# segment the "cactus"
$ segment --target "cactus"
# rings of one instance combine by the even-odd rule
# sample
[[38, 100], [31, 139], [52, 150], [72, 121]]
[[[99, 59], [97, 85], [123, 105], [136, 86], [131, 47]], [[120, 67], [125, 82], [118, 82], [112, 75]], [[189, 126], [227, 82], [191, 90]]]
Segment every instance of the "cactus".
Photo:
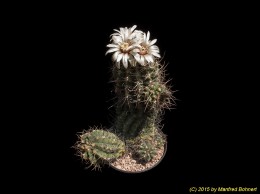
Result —
[[[103, 161], [108, 161], [119, 157], [127, 151], [126, 147], [130, 150], [141, 160], [145, 162], [151, 161], [157, 154], [158, 150], [162, 149], [166, 142], [165, 136], [160, 130], [160, 125], [162, 114], [167, 107], [169, 110], [174, 102], [174, 98], [165, 78], [165, 68], [160, 59], [159, 48], [155, 45], [156, 39], [150, 41], [150, 32], [145, 33], [136, 29], [136, 25], [131, 28], [121, 28], [111, 35], [111, 44], [106, 45], [109, 48], [106, 54], [112, 53], [112, 59], [113, 63], [112, 70], [112, 81], [114, 84], [114, 92], [116, 96], [114, 124], [111, 131], [96, 130], [83, 134], [80, 138], [81, 142], [78, 146], [83, 159], [89, 160], [92, 165], [97, 166]], [[118, 138], [123, 137], [124, 142]]]
[[149, 162], [151, 160], [155, 157], [157, 153], [157, 149], [154, 145], [154, 142], [152, 141], [148, 141], [150, 140], [144, 141], [144, 140], [140, 142], [137, 147], [136, 152], [137, 156], [142, 160], [145, 162]]
[[128, 141], [128, 144], [132, 145], [129, 147], [133, 147], [134, 152], [137, 158], [139, 158], [141, 161], [148, 162], [154, 158], [157, 154], [160, 149], [162, 149], [162, 148], [166, 142], [166, 140], [164, 136], [161, 132], [159, 132], [157, 128], [153, 127], [152, 128], [146, 129], [134, 139]]
[[92, 166], [96, 167], [100, 167], [100, 165], [106, 161], [112, 160], [117, 158], [123, 155], [125, 151], [125, 146], [124, 142], [119, 139], [116, 135], [110, 132], [100, 129], [93, 129], [90, 131], [86, 132], [79, 136], [80, 141], [77, 143], [76, 147], [78, 150], [83, 159], [89, 162]]

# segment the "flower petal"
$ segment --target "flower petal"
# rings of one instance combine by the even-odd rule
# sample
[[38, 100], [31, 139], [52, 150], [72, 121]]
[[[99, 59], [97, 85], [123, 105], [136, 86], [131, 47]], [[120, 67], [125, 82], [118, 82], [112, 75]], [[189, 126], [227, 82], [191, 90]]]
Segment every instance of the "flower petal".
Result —
[[137, 26], [138, 25], [134, 25], [131, 29], [131, 32], [135, 31], [134, 30]]
[[135, 54], [134, 57], [136, 60], [136, 61], [140, 63], [140, 55], [139, 54]]
[[120, 36], [120, 33], [114, 33], [110, 35], [110, 37], [113, 36]]
[[118, 54], [117, 58], [117, 62], [118, 62], [122, 59], [123, 55], [121, 52], [120, 54]]
[[153, 62], [154, 61], [151, 55], [144, 55], [144, 56], [148, 63]]
[[108, 44], [107, 47], [111, 47], [112, 48], [113, 47], [118, 48], [119, 46], [120, 45], [112, 44]]
[[152, 46], [154, 44], [156, 44], [154, 43], [158, 40], [156, 39], [152, 40], [149, 44], [149, 46]]
[[113, 30], [117, 32], [120, 33], [120, 31], [116, 29]]
[[145, 43], [146, 39], [146, 33], [144, 33], [143, 36], [143, 40]]
[[150, 32], [148, 30], [146, 40], [147, 44], [150, 38]]
[[123, 60], [123, 65], [126, 69], [128, 66], [128, 54], [124, 54], [123, 58], [122, 62]]
[[122, 27], [118, 28], [120, 29], [120, 33], [123, 34], [124, 32], [124, 28]]
[[105, 54], [106, 55], [109, 53], [116, 51], [120, 50], [118, 49], [120, 48], [112, 48], [108, 50]]
[[155, 52], [154, 52], [151, 54], [159, 58], [161, 57], [160, 54], [159, 54]]
[[155, 52], [159, 52], [159, 49], [157, 48], [149, 48], [149, 51]]
[[144, 55], [145, 60], [149, 63], [150, 61], [149, 55]]
[[113, 36], [112, 39], [115, 44], [121, 43], [123, 41], [121, 36]]
[[158, 46], [154, 45], [153, 45], [149, 47], [150, 49], [159, 50]]
[[154, 63], [154, 59], [150, 54], [150, 63]]
[[128, 39], [129, 35], [129, 33], [128, 29], [126, 29], [124, 35], [124, 40]]
[[114, 53], [112, 57], [112, 60], [115, 61], [117, 60], [118, 54], [121, 52], [118, 51]]
[[140, 64], [144, 66], [145, 65], [144, 56], [141, 56], [140, 59]]
[[153, 53], [155, 53], [159, 54], [159, 51], [157, 50], [150, 50], [147, 52], [151, 55], [153, 55]]

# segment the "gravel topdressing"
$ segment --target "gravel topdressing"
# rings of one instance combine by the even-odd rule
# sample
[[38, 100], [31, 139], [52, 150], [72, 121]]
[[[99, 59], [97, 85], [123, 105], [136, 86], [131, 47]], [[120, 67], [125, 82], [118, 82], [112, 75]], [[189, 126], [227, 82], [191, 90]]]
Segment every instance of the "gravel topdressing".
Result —
[[151, 168], [152, 168], [157, 165], [158, 161], [159, 163], [160, 161], [164, 155], [164, 148], [163, 148], [159, 150], [157, 156], [149, 162], [144, 164], [138, 161], [132, 157], [132, 153], [130, 152], [115, 161], [110, 163], [110, 166], [121, 171], [123, 171], [131, 173], [136, 173], [148, 170]]

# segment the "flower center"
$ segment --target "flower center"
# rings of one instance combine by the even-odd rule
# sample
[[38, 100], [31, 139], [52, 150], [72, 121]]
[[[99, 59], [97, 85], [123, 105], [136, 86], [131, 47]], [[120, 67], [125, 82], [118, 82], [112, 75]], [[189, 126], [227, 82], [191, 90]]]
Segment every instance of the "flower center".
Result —
[[120, 46], [120, 50], [125, 53], [128, 52], [129, 43], [125, 42], [123, 42]]
[[141, 55], [145, 55], [149, 52], [148, 51], [147, 47], [141, 46], [139, 54]]

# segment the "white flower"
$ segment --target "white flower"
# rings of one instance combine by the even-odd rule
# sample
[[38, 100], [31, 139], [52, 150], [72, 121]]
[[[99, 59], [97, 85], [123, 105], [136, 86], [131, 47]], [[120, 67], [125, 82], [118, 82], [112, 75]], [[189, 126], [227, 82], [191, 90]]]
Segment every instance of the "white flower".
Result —
[[112, 44], [108, 44], [107, 47], [109, 47], [108, 52], [107, 50], [106, 54], [111, 53], [113, 53], [112, 58], [112, 59], [116, 64], [119, 69], [121, 60], [123, 65], [126, 69], [128, 66], [128, 62], [133, 65], [134, 65], [135, 61], [133, 56], [132, 54], [132, 50], [138, 46], [139, 39], [142, 37], [141, 32], [142, 31], [135, 31], [136, 25], [134, 25], [134, 26], [128, 29], [129, 28], [120, 28], [120, 32], [119, 30], [115, 30], [116, 32], [111, 35], [112, 37], [111, 42], [112, 40]]
[[133, 51], [134, 58], [135, 58], [137, 62], [144, 66], [148, 64], [149, 63], [153, 63], [155, 58], [155, 57], [160, 58], [159, 50], [158, 46], [154, 45], [157, 40], [158, 39], [155, 39], [151, 41], [149, 40], [150, 38], [150, 33], [148, 30], [147, 35], [144, 32], [143, 35], [142, 41], [139, 45], [137, 49], [136, 47]]

